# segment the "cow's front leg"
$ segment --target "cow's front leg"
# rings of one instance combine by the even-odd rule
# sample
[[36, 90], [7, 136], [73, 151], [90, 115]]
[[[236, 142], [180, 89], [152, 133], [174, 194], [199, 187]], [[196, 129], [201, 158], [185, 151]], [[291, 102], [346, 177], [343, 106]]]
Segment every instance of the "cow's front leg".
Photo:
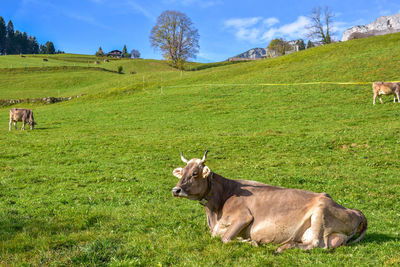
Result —
[[222, 239], [222, 243], [226, 243], [230, 241], [235, 237], [246, 227], [253, 221], [253, 216], [248, 212], [244, 214], [237, 214], [237, 216], [232, 216], [231, 220], [231, 224], [227, 229], [227, 231], [223, 234]]
[[14, 121], [14, 125], [16, 131], [17, 129], [17, 122]]
[[25, 122], [23, 120], [21, 130], [24, 130], [25, 128]]
[[12, 120], [10, 120], [9, 123], [9, 131], [11, 131], [11, 126], [12, 128], [11, 124], [12, 126]]

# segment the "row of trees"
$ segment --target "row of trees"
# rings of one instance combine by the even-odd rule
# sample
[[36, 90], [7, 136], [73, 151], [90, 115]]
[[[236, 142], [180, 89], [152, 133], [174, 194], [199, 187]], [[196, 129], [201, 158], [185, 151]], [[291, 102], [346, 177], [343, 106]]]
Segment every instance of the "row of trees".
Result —
[[[125, 44], [122, 51], [122, 57], [125, 58], [140, 58], [140, 52], [138, 50], [134, 49], [129, 53], [127, 52], [127, 48]], [[98, 50], [95, 54], [96, 56], [101, 57], [105, 56], [106, 55], [103, 51], [101, 47], [100, 46]]]
[[268, 50], [273, 52], [275, 56], [280, 55], [284, 55], [289, 51], [295, 50], [293, 46], [297, 46], [298, 51], [308, 49], [315, 46], [315, 45], [310, 39], [306, 45], [303, 39], [300, 39], [293, 43], [286, 41], [281, 38], [277, 39], [272, 39], [268, 46]]
[[11, 19], [6, 26], [4, 19], [0, 15], [0, 55], [9, 54], [47, 54], [64, 53], [61, 51], [56, 51], [53, 43], [49, 41], [44, 44], [39, 44], [35, 36], [28, 36], [27, 32], [14, 31], [14, 27]]

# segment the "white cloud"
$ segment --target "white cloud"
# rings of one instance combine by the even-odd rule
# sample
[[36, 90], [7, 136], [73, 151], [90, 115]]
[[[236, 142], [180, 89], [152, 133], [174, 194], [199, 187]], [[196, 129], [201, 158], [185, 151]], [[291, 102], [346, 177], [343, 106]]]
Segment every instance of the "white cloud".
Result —
[[236, 18], [227, 20], [224, 22], [224, 26], [234, 32], [235, 36], [238, 40], [242, 40], [250, 42], [256, 44], [264, 44], [272, 39], [276, 38], [295, 39], [303, 37], [306, 33], [306, 27], [310, 22], [310, 18], [303, 16], [299, 16], [296, 21], [276, 27], [272, 27], [275, 26], [279, 23], [279, 19], [274, 17], [266, 18], [259, 17], [245, 18]]
[[304, 16], [299, 16], [295, 22], [284, 25], [276, 29], [277, 33], [284, 35], [282, 36], [286, 36], [289, 38], [298, 38], [304, 36], [306, 33], [306, 26], [310, 24], [311, 22], [309, 18]]
[[264, 19], [263, 23], [268, 27], [270, 27], [278, 23], [279, 23], [279, 19], [275, 18], [276, 17], [272, 17], [270, 18]]
[[254, 17], [252, 18], [233, 19], [226, 20], [224, 23], [225, 27], [233, 27], [238, 29], [247, 28], [253, 26], [259, 22], [260, 22], [262, 18], [260, 17]]

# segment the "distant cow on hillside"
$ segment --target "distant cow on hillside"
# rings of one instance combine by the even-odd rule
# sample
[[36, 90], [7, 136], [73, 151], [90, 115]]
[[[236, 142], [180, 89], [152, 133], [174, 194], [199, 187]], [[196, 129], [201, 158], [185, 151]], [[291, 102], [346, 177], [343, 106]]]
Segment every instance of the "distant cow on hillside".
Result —
[[22, 121], [23, 125], [20, 130], [24, 130], [25, 128], [25, 124], [28, 123], [29, 123], [30, 127], [30, 129], [34, 130], [34, 125], [37, 124], [34, 120], [33, 114], [32, 110], [28, 109], [27, 109], [14, 108], [10, 110], [9, 125], [9, 131], [11, 131], [11, 125], [13, 122], [16, 130], [17, 128], [17, 123], [18, 121]]
[[49, 60], [45, 58], [44, 58], [41, 60], [47, 62]]
[[387, 95], [394, 94], [394, 98], [393, 102], [395, 102], [397, 97], [398, 102], [400, 102], [400, 83], [394, 82], [374, 82], [372, 86], [373, 90], [373, 103], [375, 106], [375, 101], [377, 96], [378, 96], [381, 103], [383, 104], [382, 100], [381, 95]]

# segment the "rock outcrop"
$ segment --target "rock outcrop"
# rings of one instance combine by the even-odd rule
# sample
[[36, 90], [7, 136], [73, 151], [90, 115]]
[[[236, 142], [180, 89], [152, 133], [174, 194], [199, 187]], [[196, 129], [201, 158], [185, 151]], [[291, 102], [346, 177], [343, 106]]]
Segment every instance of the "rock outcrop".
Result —
[[384, 16], [380, 17], [373, 22], [369, 24], [361, 26], [355, 26], [346, 30], [343, 35], [342, 40], [343, 41], [368, 37], [387, 34], [392, 33], [400, 32], [400, 13], [390, 16]]
[[267, 53], [267, 50], [263, 48], [254, 48], [249, 50], [234, 57], [228, 59], [229, 61], [248, 60], [255, 60], [260, 59], [266, 57]]

